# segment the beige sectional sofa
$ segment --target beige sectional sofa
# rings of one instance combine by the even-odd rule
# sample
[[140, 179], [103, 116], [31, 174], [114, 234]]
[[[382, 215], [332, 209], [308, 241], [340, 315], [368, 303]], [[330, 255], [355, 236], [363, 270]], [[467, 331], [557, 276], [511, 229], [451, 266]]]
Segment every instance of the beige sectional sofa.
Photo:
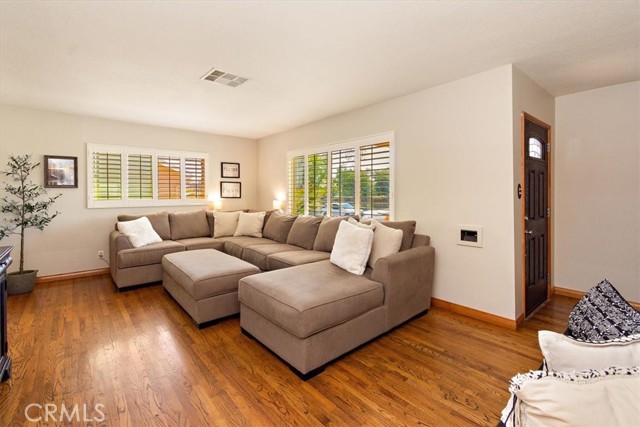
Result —
[[[261, 237], [237, 236], [216, 237], [215, 221], [212, 212], [198, 211], [170, 213], [163, 212], [146, 215], [154, 230], [165, 240], [134, 249], [126, 235], [113, 230], [110, 237], [111, 273], [118, 289], [163, 280], [163, 255], [199, 249], [214, 249], [240, 259], [260, 269], [259, 274], [251, 273], [239, 280], [237, 297], [243, 331], [259, 340], [303, 376], [312, 374], [332, 360], [429, 309], [431, 300], [435, 251], [430, 245], [429, 236], [415, 233], [415, 221], [383, 222], [389, 227], [402, 230], [402, 240], [399, 252], [380, 258], [361, 275], [353, 274], [333, 264], [330, 258], [340, 223], [349, 217], [328, 218], [271, 213], [265, 217]], [[197, 313], [196, 323], [216, 318], [209, 313]], [[183, 273], [173, 265], [170, 272], [174, 278]], [[138, 216], [119, 216], [118, 221], [134, 220]], [[217, 259], [224, 263], [225, 257], [208, 257], [200, 251], [205, 259]], [[194, 280], [185, 278], [183, 282], [193, 287]], [[184, 261], [184, 255], [166, 257]], [[196, 270], [202, 270], [199, 261]]]

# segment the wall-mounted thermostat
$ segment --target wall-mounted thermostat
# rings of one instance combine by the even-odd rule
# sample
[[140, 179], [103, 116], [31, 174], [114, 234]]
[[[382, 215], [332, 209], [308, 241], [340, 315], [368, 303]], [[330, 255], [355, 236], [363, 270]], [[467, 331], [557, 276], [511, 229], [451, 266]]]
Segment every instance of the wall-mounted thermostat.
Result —
[[483, 247], [483, 227], [474, 225], [458, 225], [457, 236], [458, 241], [457, 242], [458, 245], [462, 245], [476, 247]]

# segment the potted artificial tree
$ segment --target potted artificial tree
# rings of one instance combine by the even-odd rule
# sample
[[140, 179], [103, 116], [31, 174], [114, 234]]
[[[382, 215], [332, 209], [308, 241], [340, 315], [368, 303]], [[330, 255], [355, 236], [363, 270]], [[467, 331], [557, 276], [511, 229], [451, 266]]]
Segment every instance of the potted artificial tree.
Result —
[[0, 173], [5, 176], [10, 177], [10, 181], [5, 184], [4, 189], [6, 193], [0, 200], [0, 212], [4, 215], [0, 224], [0, 239], [13, 234], [20, 235], [20, 250], [19, 271], [7, 274], [7, 285], [8, 293], [15, 294], [28, 292], [32, 290], [37, 276], [37, 270], [24, 270], [25, 229], [30, 228], [36, 228], [42, 231], [60, 212], [49, 213], [49, 209], [60, 194], [53, 197], [48, 197], [46, 188], [33, 183], [28, 179], [30, 174], [41, 163], [33, 163], [30, 155], [11, 155], [7, 164], [8, 169]]

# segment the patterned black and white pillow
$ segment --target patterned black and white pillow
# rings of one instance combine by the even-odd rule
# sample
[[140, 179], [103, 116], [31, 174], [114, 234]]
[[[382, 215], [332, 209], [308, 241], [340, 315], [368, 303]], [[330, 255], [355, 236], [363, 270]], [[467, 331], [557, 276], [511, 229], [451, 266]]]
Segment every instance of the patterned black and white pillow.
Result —
[[571, 337], [587, 341], [600, 341], [618, 338], [640, 333], [640, 313], [631, 306], [620, 294], [611, 283], [605, 279], [597, 285], [590, 289], [576, 305], [570, 314], [566, 334]]

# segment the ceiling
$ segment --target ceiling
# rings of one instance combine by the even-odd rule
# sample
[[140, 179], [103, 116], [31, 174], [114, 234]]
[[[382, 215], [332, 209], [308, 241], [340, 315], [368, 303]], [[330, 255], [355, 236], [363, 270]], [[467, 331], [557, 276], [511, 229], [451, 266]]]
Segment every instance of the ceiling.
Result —
[[[248, 1], [226, 2], [198, 1], [5, 1], [0, 2], [0, 103], [259, 139], [310, 122], [512, 63], [553, 95], [557, 96], [640, 79], [640, 1], [309, 1]], [[200, 79], [213, 67], [251, 79], [235, 89]]]

